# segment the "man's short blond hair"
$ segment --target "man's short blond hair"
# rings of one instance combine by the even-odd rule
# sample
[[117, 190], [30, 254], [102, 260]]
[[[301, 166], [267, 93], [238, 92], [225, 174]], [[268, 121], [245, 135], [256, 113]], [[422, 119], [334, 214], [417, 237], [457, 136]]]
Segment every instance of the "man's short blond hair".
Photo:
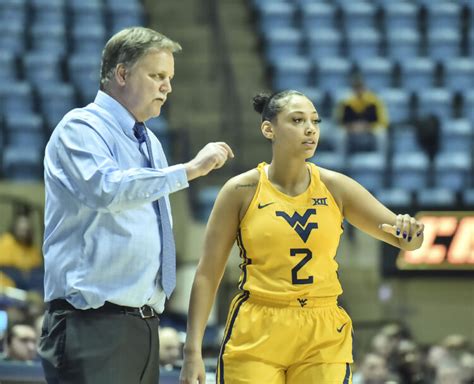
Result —
[[129, 68], [131, 67], [151, 49], [164, 49], [174, 53], [178, 52], [182, 50], [181, 45], [162, 34], [152, 29], [143, 27], [131, 27], [122, 30], [113, 35], [106, 44], [102, 53], [102, 57], [100, 79], [100, 88], [104, 90], [104, 86], [113, 78], [115, 68], [118, 64], [122, 64]]

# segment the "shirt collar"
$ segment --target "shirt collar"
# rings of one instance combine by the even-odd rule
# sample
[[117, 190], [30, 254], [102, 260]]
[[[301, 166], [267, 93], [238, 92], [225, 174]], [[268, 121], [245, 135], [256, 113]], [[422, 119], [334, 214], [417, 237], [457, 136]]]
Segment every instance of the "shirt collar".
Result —
[[127, 136], [135, 140], [136, 140], [134, 135], [133, 128], [136, 122], [135, 118], [132, 115], [126, 108], [115, 99], [111, 96], [100, 90], [99, 90], [94, 101], [98, 106], [108, 111], [115, 119], [117, 123]]

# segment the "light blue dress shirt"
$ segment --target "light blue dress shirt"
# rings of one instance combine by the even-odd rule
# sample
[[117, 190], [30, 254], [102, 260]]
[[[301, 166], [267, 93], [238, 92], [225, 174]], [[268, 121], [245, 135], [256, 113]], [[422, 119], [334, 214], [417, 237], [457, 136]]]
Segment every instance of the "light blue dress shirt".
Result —
[[62, 297], [78, 309], [98, 308], [106, 301], [125, 306], [138, 307], [148, 304], [160, 313], [164, 310], [165, 295], [161, 288], [159, 278], [161, 243], [158, 217], [152, 203], [164, 195], [169, 209], [168, 195], [189, 186], [183, 164], [168, 166], [161, 144], [148, 129], [154, 158], [159, 169], [146, 168], [148, 163], [146, 147], [141, 148], [133, 132], [135, 118], [118, 102], [100, 90], [94, 102], [83, 108], [71, 110], [56, 127], [46, 147], [44, 165], [44, 173], [46, 197], [45, 214], [45, 231], [43, 249], [45, 264], [45, 302]]

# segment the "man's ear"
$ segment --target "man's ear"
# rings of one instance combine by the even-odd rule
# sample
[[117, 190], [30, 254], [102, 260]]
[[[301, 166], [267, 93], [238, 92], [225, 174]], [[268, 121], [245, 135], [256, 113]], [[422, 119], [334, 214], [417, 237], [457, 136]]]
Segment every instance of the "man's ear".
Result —
[[124, 64], [120, 63], [115, 67], [115, 79], [118, 85], [123, 86], [124, 86], [126, 82], [127, 70]]
[[271, 122], [267, 121], [262, 122], [261, 126], [261, 130], [263, 135], [266, 139], [273, 140], [274, 134], [273, 127], [271, 123]]

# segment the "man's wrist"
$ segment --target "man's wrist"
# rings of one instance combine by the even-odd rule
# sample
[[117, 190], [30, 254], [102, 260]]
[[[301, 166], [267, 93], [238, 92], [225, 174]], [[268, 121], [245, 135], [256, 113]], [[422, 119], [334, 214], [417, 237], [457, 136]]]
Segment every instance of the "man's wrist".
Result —
[[189, 181], [194, 179], [200, 176], [198, 172], [198, 167], [191, 161], [189, 162], [184, 164], [185, 169], [188, 180]]

